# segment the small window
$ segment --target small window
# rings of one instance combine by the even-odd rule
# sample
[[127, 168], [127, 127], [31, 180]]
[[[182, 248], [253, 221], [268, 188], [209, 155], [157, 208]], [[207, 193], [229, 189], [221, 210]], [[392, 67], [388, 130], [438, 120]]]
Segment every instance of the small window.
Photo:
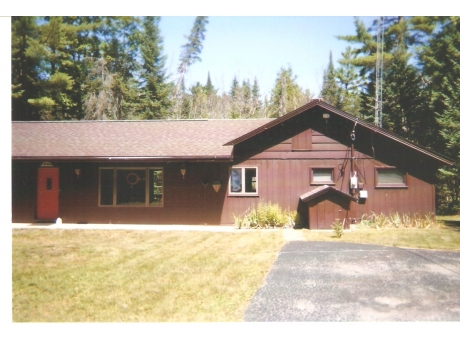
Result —
[[236, 168], [232, 168], [230, 174], [230, 194], [248, 194], [257, 195], [257, 168], [253, 167], [238, 167]]
[[332, 168], [312, 168], [311, 171], [311, 184], [314, 185], [320, 185], [335, 184], [334, 181], [334, 169]]
[[395, 168], [376, 168], [376, 187], [407, 187], [406, 180], [406, 174], [401, 171]]

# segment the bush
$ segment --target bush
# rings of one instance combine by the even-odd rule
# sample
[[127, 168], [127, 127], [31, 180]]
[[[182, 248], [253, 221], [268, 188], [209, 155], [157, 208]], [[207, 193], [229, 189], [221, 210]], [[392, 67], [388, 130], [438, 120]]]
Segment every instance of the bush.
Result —
[[337, 237], [340, 238], [343, 234], [343, 225], [341, 221], [337, 218], [331, 225], [331, 227], [334, 231]]
[[253, 206], [246, 211], [249, 213], [237, 216], [233, 213], [234, 223], [237, 228], [242, 228], [246, 227], [253, 228], [264, 228], [287, 227], [294, 227], [296, 219], [298, 219], [298, 215], [296, 211], [285, 210], [283, 211], [279, 205], [268, 202], [260, 201], [257, 206]]
[[371, 213], [371, 215], [363, 215], [360, 222], [360, 226], [363, 227], [374, 228], [378, 229], [385, 228], [418, 228], [420, 229], [437, 228], [438, 226], [435, 216], [431, 213], [423, 215], [423, 216], [417, 213], [412, 215], [408, 214], [401, 214], [397, 213], [391, 213], [386, 217], [383, 213], [379, 214]]

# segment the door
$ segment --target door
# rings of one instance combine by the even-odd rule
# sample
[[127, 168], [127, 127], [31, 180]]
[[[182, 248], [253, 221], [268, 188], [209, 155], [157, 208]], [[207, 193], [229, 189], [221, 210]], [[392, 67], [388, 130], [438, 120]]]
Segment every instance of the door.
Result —
[[59, 168], [49, 167], [45, 167], [43, 168], [38, 168], [37, 193], [37, 204], [36, 215], [37, 219], [55, 220], [58, 216], [59, 208]]
[[[331, 224], [337, 220], [344, 224], [343, 220], [348, 218], [349, 205], [350, 201], [341, 196], [328, 193], [327, 195], [322, 195], [313, 200], [309, 201], [309, 229], [331, 229]], [[345, 226], [348, 227], [348, 222], [345, 220]]]

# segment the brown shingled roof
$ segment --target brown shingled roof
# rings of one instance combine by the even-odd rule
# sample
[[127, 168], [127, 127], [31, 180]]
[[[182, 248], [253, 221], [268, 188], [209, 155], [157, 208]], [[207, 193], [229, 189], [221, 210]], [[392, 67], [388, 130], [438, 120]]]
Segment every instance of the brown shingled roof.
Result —
[[50, 122], [12, 122], [12, 158], [28, 160], [39, 159], [61, 159], [65, 160], [88, 159], [232, 159], [233, 146], [224, 146], [225, 143], [271, 121], [271, 119], [253, 119], [249, 120], [174, 120], [152, 121], [72, 121]]

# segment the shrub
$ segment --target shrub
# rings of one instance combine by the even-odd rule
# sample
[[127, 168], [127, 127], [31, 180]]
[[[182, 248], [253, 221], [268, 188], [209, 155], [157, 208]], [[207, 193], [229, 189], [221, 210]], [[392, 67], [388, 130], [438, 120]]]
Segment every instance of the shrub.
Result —
[[252, 228], [264, 228], [287, 227], [294, 227], [295, 224], [299, 217], [296, 211], [285, 210], [283, 211], [279, 205], [268, 202], [260, 201], [257, 206], [253, 206], [240, 216], [233, 214], [234, 223], [237, 228], [247, 227]]
[[383, 214], [379, 214], [371, 213], [371, 215], [366, 215], [366, 214], [361, 217], [360, 226], [363, 227], [374, 228], [378, 229], [385, 228], [417, 228], [422, 229], [433, 228], [437, 228], [438, 226], [436, 219], [434, 214], [426, 214], [423, 216], [417, 213], [412, 215], [408, 214], [401, 214], [397, 213], [390, 213], [387, 217]]
[[331, 225], [331, 227], [334, 231], [337, 237], [340, 238], [343, 234], [343, 226], [341, 220], [337, 218]]

